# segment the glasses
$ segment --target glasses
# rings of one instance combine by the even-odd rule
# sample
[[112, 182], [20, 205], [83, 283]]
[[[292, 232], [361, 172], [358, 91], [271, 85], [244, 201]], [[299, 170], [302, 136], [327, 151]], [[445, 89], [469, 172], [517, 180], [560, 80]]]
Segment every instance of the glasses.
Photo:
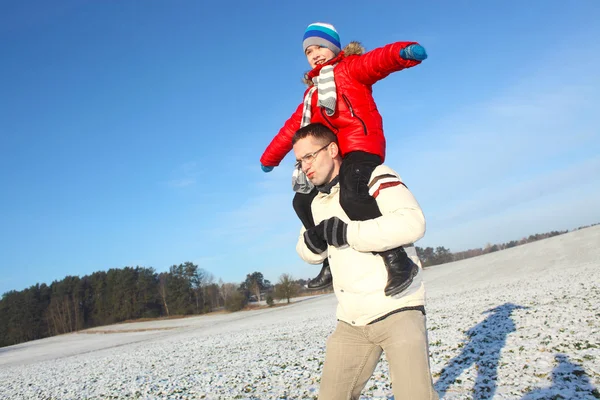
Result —
[[320, 152], [328, 147], [332, 142], [329, 142], [328, 144], [319, 149], [314, 152], [307, 154], [296, 161], [296, 168], [301, 169], [302, 167], [302, 163], [306, 163], [307, 165], [311, 165], [315, 160], [317, 156]]

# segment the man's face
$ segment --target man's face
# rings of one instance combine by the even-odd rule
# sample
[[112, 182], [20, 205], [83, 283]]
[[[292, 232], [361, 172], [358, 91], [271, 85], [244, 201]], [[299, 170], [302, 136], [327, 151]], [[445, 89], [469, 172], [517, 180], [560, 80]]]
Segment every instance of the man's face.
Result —
[[317, 45], [312, 45], [306, 48], [305, 54], [307, 58], [309, 65], [314, 69], [318, 65], [322, 64], [334, 58], [336, 54], [328, 48]]
[[335, 166], [334, 160], [338, 153], [338, 149], [335, 143], [329, 143], [318, 141], [310, 136], [299, 140], [294, 144], [293, 149], [297, 162], [301, 162], [301, 167], [311, 182], [317, 187], [330, 182], [334, 178]]

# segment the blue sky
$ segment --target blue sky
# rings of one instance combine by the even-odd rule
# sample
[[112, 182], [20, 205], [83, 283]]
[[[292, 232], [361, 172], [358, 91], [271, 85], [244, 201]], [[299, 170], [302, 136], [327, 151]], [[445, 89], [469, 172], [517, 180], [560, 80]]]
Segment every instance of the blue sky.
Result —
[[383, 118], [388, 141], [387, 164], [397, 170], [418, 199], [427, 217], [427, 233], [418, 246], [444, 246], [456, 251], [557, 229], [569, 229], [600, 221], [600, 24], [600, 3], [594, 0], [564, 1], [430, 2], [426, 4], [391, 1], [366, 2], [329, 1], [312, 8], [293, 2], [269, 1], [129, 1], [0, 2], [0, 177], [0, 293], [73, 275], [81, 276], [100, 270], [140, 265], [161, 270], [189, 260], [227, 282], [241, 282], [252, 271], [260, 271], [273, 282], [285, 271], [300, 279], [314, 276], [319, 268], [303, 264], [294, 249], [300, 225], [291, 207], [291, 154], [270, 174], [261, 172], [258, 160], [263, 150], [302, 99], [301, 75], [309, 68], [300, 46], [304, 27], [314, 21], [334, 23], [343, 43], [358, 39], [369, 49], [396, 41], [415, 40], [425, 46], [430, 56], [422, 65], [392, 75], [374, 86], [374, 95]]

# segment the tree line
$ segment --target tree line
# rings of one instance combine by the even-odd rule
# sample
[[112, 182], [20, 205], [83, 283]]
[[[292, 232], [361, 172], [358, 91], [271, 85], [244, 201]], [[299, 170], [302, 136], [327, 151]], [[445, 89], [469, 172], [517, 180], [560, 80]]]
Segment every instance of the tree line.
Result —
[[[518, 240], [513, 240], [505, 243], [495, 244], [488, 243], [484, 248], [476, 248], [458, 252], [452, 252], [448, 249], [442, 246], [434, 248], [430, 247], [422, 248], [417, 246], [416, 250], [423, 267], [438, 265], [450, 262], [457, 261], [482, 255], [510, 248], [548, 238], [564, 234], [569, 232], [568, 229], [563, 231], [555, 231], [539, 234], [533, 234]], [[578, 230], [594, 226], [599, 224], [593, 224], [579, 227], [574, 230]]]
[[[282, 274], [275, 285], [265, 279], [262, 273], [256, 272], [247, 275], [241, 284], [216, 282], [214, 276], [191, 262], [176, 265], [172, 265], [167, 272], [157, 273], [153, 268], [139, 267], [128, 267], [95, 272], [82, 277], [70, 276], [50, 284], [37, 284], [21, 291], [10, 291], [3, 294], [0, 300], [0, 347], [104, 325], [139, 319], [203, 314], [218, 310], [238, 311], [246, 307], [249, 303], [263, 301], [272, 306], [275, 299], [289, 301], [292, 297], [306, 293], [306, 280], [294, 280], [290, 274]], [[454, 253], [442, 246], [416, 249], [424, 267], [460, 260], [485, 254], [562, 234], [569, 231], [552, 231], [547, 233], [531, 235], [518, 241], [512, 241]]]
[[214, 276], [191, 262], [171, 266], [167, 272], [157, 273], [153, 268], [139, 267], [128, 267], [96, 272], [82, 277], [68, 276], [49, 285], [39, 283], [21, 291], [10, 291], [3, 294], [0, 300], [0, 347], [37, 339], [130, 320], [203, 314], [222, 309], [237, 311], [242, 309], [253, 300], [269, 300], [273, 306], [273, 299], [289, 299], [301, 291], [300, 283], [287, 274], [283, 274], [277, 284], [273, 285], [259, 272], [248, 274], [245, 281], [240, 284], [215, 282]]

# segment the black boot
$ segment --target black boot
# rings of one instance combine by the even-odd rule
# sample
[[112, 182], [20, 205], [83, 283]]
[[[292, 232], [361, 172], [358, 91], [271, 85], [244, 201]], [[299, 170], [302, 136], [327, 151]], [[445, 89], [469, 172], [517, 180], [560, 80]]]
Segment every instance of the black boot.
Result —
[[308, 282], [307, 287], [308, 289], [315, 290], [324, 289], [331, 285], [333, 280], [328, 260], [325, 259], [321, 270], [318, 276]]
[[418, 266], [408, 256], [403, 248], [401, 247], [394, 249], [379, 253], [383, 258], [388, 274], [388, 278], [385, 290], [385, 296], [394, 296], [406, 290], [411, 284], [418, 271]]

